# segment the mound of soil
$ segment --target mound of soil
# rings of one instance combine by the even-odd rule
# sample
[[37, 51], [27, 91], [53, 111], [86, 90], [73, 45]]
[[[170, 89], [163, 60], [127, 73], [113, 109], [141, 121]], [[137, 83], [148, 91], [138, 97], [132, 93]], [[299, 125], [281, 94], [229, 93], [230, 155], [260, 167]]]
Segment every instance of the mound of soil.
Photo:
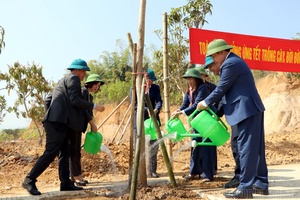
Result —
[[[121, 106], [108, 118], [112, 111], [115, 110], [116, 105], [107, 105], [106, 109], [103, 113], [97, 114], [98, 124], [104, 122], [99, 131], [104, 136], [103, 144], [109, 148], [108, 153], [101, 152], [95, 155], [91, 155], [82, 150], [82, 161], [83, 175], [90, 183], [86, 190], [86, 197], [79, 197], [75, 195], [65, 196], [60, 199], [129, 199], [128, 185], [129, 147], [129, 128], [125, 126], [129, 116], [124, 116], [130, 104], [127, 102]], [[300, 94], [300, 83], [296, 81], [290, 82], [283, 76], [277, 76], [271, 75], [257, 81], [257, 86], [266, 107], [265, 117], [266, 141], [266, 149], [267, 165], [273, 165], [295, 163], [300, 163], [300, 157], [300, 114], [299, 104]], [[189, 145], [190, 140], [187, 138], [179, 142], [172, 144], [172, 157], [169, 159], [172, 161], [174, 174], [176, 177], [177, 188], [173, 188], [168, 181], [168, 172], [161, 151], [159, 151], [158, 158], [158, 173], [162, 178], [157, 179], [147, 178], [148, 185], [143, 187], [139, 185], [135, 199], [173, 199], [177, 200], [184, 199], [204, 199], [191, 190], [204, 188], [218, 189], [222, 188], [222, 185], [229, 180], [233, 173], [234, 167], [234, 163], [230, 147], [230, 141], [218, 148], [218, 172], [213, 182], [204, 183], [200, 180], [186, 181], [181, 177], [189, 173], [190, 149]], [[27, 197], [27, 192], [21, 188], [21, 183], [26, 175], [32, 167], [38, 157], [43, 152], [44, 147], [38, 145], [37, 141], [33, 140], [20, 140], [1, 143], [0, 148], [0, 194], [5, 197], [22, 195]], [[37, 186], [42, 193], [59, 190], [59, 184], [57, 168], [57, 161], [56, 159], [38, 179]], [[164, 114], [162, 111], [161, 115], [163, 119]], [[171, 111], [177, 108], [172, 107]]]

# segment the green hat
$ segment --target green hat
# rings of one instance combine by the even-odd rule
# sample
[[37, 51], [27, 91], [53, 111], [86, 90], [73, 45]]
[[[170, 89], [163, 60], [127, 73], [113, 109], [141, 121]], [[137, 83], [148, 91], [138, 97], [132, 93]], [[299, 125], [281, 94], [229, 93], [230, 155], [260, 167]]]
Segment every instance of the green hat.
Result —
[[214, 62], [212, 57], [211, 56], [207, 56], [205, 59], [204, 69], [207, 69], [209, 65], [213, 63]]
[[208, 76], [208, 74], [204, 68], [203, 66], [200, 66], [195, 68], [196, 69], [200, 72], [200, 75], [204, 75]]
[[211, 55], [224, 50], [230, 49], [234, 48], [232, 46], [228, 45], [226, 41], [222, 39], [216, 39], [212, 41], [208, 44], [208, 49], [206, 55], [207, 56], [211, 56]]
[[189, 68], [182, 77], [185, 78], [191, 78], [191, 77], [195, 78], [202, 79], [200, 73], [197, 69], [193, 68]]
[[86, 61], [85, 61], [81, 59], [76, 59], [76, 61], [75, 59], [67, 69], [69, 70], [74, 69], [82, 69], [86, 71], [90, 71], [90, 69], [87, 64]]
[[86, 85], [86, 83], [95, 82], [100, 82], [101, 86], [102, 84], [103, 86], [104, 82], [98, 74], [90, 74], [87, 78], [85, 82]]
[[150, 80], [152, 81], [156, 81], [157, 79], [153, 70], [149, 69], [148, 69], [147, 73]]

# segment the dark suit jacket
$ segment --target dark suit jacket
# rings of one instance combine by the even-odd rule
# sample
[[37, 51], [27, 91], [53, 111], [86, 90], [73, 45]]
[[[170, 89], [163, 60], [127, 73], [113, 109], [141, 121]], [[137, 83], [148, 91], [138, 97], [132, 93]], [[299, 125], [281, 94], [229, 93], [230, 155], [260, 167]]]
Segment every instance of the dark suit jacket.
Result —
[[53, 92], [47, 96], [45, 100], [45, 104], [46, 114], [43, 120], [43, 122], [47, 121], [60, 123], [65, 124], [70, 128], [76, 131], [83, 131], [86, 121], [89, 121], [93, 118], [88, 114], [87, 110], [92, 110], [94, 105], [93, 103], [87, 101], [82, 98], [80, 81], [79, 77], [71, 73], [60, 79], [54, 88]]
[[233, 53], [230, 53], [227, 58], [223, 63], [220, 70], [220, 80], [218, 85], [208, 97], [204, 100], [207, 105], [212, 105], [212, 104], [221, 100], [223, 108], [224, 113], [227, 121], [230, 126], [234, 125], [242, 121], [247, 118], [265, 110], [264, 106], [256, 88], [253, 76], [250, 69], [244, 61], [239, 57]]
[[[93, 96], [90, 94], [89, 93], [87, 88], [86, 87], [82, 87], [82, 96], [84, 100], [91, 102], [93, 102]], [[93, 110], [88, 110], [88, 112], [90, 116], [89, 118], [93, 118]], [[88, 120], [85, 124], [84, 131], [82, 132], [85, 132], [87, 128], [88, 122]]]

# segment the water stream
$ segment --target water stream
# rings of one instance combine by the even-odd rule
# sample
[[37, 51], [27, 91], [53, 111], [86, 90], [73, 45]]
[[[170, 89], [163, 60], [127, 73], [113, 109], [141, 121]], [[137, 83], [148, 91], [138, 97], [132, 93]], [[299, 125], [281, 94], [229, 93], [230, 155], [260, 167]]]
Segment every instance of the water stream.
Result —
[[115, 161], [112, 153], [106, 145], [102, 144], [100, 148], [100, 151], [107, 154], [110, 158], [112, 165], [112, 173], [117, 174], [117, 169]]

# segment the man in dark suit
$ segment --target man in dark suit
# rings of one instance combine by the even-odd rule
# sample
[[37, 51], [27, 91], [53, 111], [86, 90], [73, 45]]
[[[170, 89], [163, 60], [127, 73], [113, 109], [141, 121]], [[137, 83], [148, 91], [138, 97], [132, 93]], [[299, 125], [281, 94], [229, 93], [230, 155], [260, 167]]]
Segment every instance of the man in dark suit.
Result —
[[200, 110], [206, 109], [210, 105], [221, 100], [226, 120], [230, 126], [236, 125], [238, 136], [237, 141], [240, 164], [240, 169], [239, 186], [232, 192], [223, 193], [226, 198], [238, 198], [242, 199], [247, 198], [253, 198], [253, 193], [267, 195], [269, 194], [268, 189], [268, 172], [266, 163], [265, 152], [264, 125], [264, 106], [256, 88], [253, 76], [247, 64], [238, 56], [229, 50], [233, 48], [222, 39], [216, 39], [209, 43], [206, 56], [211, 56], [213, 59], [215, 64], [208, 69], [216, 75], [220, 75], [220, 80], [215, 90], [206, 98], [197, 104], [197, 109]]
[[33, 195], [40, 195], [41, 193], [37, 188], [35, 184], [38, 178], [46, 169], [58, 154], [58, 167], [60, 183], [60, 191], [80, 190], [84, 188], [80, 187], [76, 187], [69, 177], [70, 176], [69, 167], [69, 139], [74, 132], [83, 130], [86, 122], [89, 122], [92, 131], [97, 132], [97, 127], [92, 118], [87, 111], [94, 109], [98, 111], [103, 111], [104, 107], [84, 100], [82, 99], [81, 90], [81, 81], [85, 78], [86, 72], [90, 70], [85, 61], [80, 59], [75, 59], [67, 69], [72, 72], [59, 80], [52, 93], [53, 94], [48, 95], [45, 101], [45, 108], [46, 114], [43, 120], [44, 128], [46, 132], [46, 144], [44, 153], [39, 158], [31, 170], [27, 175], [21, 186]]
[[[236, 167], [235, 165], [234, 177], [228, 182], [223, 185], [224, 188], [234, 188], [238, 187], [239, 183], [240, 166], [239, 159], [238, 149], [237, 142], [238, 134], [237, 130], [236, 125], [232, 126], [231, 127], [231, 145], [232, 153], [235, 161]], [[205, 71], [205, 69], [213, 67], [214, 66], [211, 66], [215, 64], [211, 56], [207, 56], [205, 59], [205, 63], [204, 68], [199, 68], [201, 69], [200, 74], [202, 70], [203, 71], [202, 74], [207, 74]], [[224, 114], [222, 103], [219, 102], [217, 106], [216, 106], [218, 109], [217, 115], [221, 118]], [[216, 88], [216, 85], [213, 84], [208, 86], [212, 88], [212, 90], [211, 91]]]

